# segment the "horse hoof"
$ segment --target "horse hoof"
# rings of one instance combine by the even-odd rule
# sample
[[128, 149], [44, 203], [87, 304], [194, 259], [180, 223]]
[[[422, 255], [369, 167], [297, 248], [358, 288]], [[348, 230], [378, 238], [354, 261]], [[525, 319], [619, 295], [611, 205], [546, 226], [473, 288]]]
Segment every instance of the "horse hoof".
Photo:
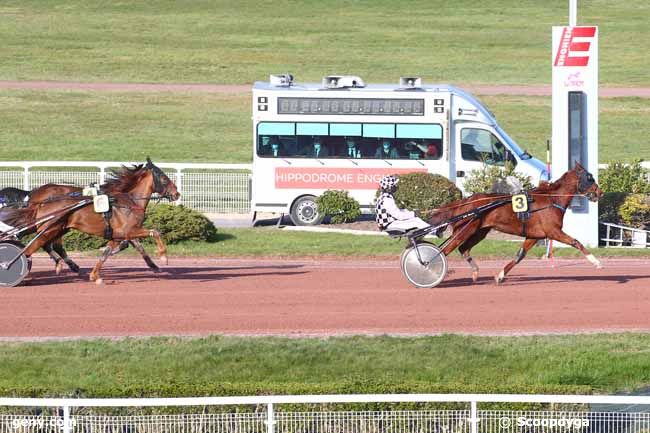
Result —
[[160, 268], [156, 266], [157, 267], [151, 267], [152, 272], [157, 273], [158, 273], [162, 272]]
[[499, 272], [499, 274], [494, 277], [495, 283], [496, 285], [500, 285], [504, 280], [505, 278], [505, 274], [503, 270]]
[[101, 278], [99, 278], [95, 280], [95, 284], [98, 285], [102, 285], [103, 283], [103, 279]]
[[161, 255], [160, 257], [160, 261], [165, 265], [169, 264], [168, 263], [168, 259], [166, 255]]
[[55, 266], [55, 273], [56, 275], [60, 275], [63, 269], [63, 268], [62, 264], [58, 263]]
[[478, 272], [472, 272], [472, 277], [473, 283], [476, 283], [478, 280], [478, 276], [479, 276]]
[[74, 273], [80, 274], [81, 272], [81, 270], [79, 266], [75, 265], [71, 265], [70, 267], [71, 271], [76, 272]]
[[586, 256], [587, 260], [594, 265], [597, 269], [601, 269], [602, 267], [602, 265], [600, 261], [593, 256], [593, 254], [589, 254], [587, 255]]

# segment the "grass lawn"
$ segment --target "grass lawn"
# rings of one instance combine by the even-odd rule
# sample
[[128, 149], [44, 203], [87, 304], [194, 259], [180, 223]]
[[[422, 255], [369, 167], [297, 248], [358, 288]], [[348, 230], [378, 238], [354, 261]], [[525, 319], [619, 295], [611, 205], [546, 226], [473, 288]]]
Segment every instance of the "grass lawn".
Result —
[[[383, 256], [396, 259], [405, 247], [406, 241], [380, 236], [367, 236], [330, 233], [320, 233], [279, 230], [274, 228], [263, 228], [241, 229], [224, 228], [219, 230], [219, 241], [214, 243], [198, 242], [186, 242], [168, 246], [170, 255], [187, 256], [226, 256], [237, 257], [241, 256], [270, 257], [300, 257], [329, 255], [334, 256]], [[474, 257], [514, 258], [521, 242], [514, 242], [498, 240], [484, 240], [471, 251]], [[650, 257], [650, 249], [598, 248], [590, 250], [598, 257]], [[580, 252], [572, 248], [555, 248], [555, 257], [582, 257]], [[539, 246], [530, 250], [528, 257], [541, 257], [545, 252], [545, 247]], [[456, 252], [451, 257], [461, 258]]]
[[[186, 1], [110, 2], [95, 0], [4, 0], [0, 6], [0, 38], [3, 42], [0, 79], [97, 81], [250, 83], [267, 77], [269, 73], [293, 72], [301, 80], [318, 80], [326, 74], [358, 74], [370, 82], [396, 82], [400, 76], [420, 75], [427, 81], [537, 84], [550, 82], [551, 26], [567, 24], [568, 4], [565, 0], [533, 1], [490, 0], [481, 2], [462, 0], [451, 2], [418, 0], [399, 5], [391, 0], [273, 2], [213, 0]], [[600, 78], [602, 85], [650, 85], [650, 77], [647, 73], [646, 41], [650, 40], [650, 8], [646, 3], [621, 0], [594, 0], [579, 3], [578, 18], [581, 24], [599, 25], [600, 31]]]
[[[0, 122], [3, 126], [0, 136], [0, 160], [83, 160], [142, 161], [148, 154], [156, 161], [179, 162], [250, 162], [252, 158], [252, 132], [249, 95], [189, 93], [185, 94], [42, 91], [16, 91], [0, 91]], [[617, 98], [600, 100], [600, 161], [640, 158], [650, 159], [650, 142], [644, 125], [650, 124], [650, 109], [646, 100], [639, 98]], [[547, 97], [485, 96], [480, 99], [493, 111], [502, 125], [519, 144], [540, 159], [545, 160], [546, 141], [551, 135], [551, 99]]]
[[356, 383], [346, 392], [358, 392], [373, 383], [383, 384], [375, 389], [408, 389], [410, 383], [418, 383], [423, 391], [437, 391], [442, 385], [449, 392], [465, 392], [469, 390], [523, 392], [546, 387], [561, 391], [563, 387], [583, 385], [597, 393], [632, 390], [650, 383], [650, 335], [636, 334], [516, 337], [475, 337], [451, 335], [412, 338], [384, 337], [343, 337], [321, 339], [212, 337], [199, 339], [161, 338], [30, 343], [0, 343], [0, 388], [23, 396], [35, 388], [36, 394], [90, 396], [104, 395], [119, 396], [134, 390], [143, 397], [170, 387], [175, 396], [190, 395], [199, 387], [209, 393], [244, 384], [256, 384], [254, 389], [287, 389], [286, 384], [299, 384], [303, 392], [313, 392], [312, 386], [323, 385], [331, 389], [341, 383]]

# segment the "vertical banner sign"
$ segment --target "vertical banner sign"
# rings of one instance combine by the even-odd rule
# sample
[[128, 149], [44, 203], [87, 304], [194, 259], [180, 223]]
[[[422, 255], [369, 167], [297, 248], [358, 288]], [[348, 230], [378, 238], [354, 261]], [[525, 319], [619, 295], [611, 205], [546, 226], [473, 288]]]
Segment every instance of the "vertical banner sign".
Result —
[[[552, 28], [552, 178], [555, 180], [578, 163], [592, 173], [597, 180], [598, 173], [598, 28], [594, 26], [557, 26]], [[573, 201], [564, 218], [564, 230], [584, 244], [592, 247], [598, 245], [598, 205], [581, 198]]]

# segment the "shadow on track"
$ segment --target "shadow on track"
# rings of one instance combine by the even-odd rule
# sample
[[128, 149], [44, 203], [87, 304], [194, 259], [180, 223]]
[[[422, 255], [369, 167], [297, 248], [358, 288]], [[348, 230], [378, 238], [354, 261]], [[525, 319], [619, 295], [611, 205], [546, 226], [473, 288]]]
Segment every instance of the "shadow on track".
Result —
[[[164, 268], [159, 273], [153, 273], [146, 269], [136, 269], [118, 266], [104, 269], [106, 276], [104, 280], [107, 285], [119, 283], [126, 281], [135, 282], [177, 281], [187, 281], [206, 282], [247, 277], [276, 276], [274, 275], [291, 276], [305, 274], [310, 272], [306, 270], [298, 271], [290, 271], [288, 270], [304, 268], [304, 265], [262, 265], [264, 266], [212, 267], [193, 267], [189, 266]], [[33, 271], [25, 285], [32, 287], [51, 285], [59, 285], [69, 283], [79, 284], [80, 282], [93, 283], [88, 280], [88, 273], [83, 271], [81, 275], [69, 273], [57, 276], [51, 271]]]
[[[646, 279], [650, 281], [650, 275], [600, 275], [578, 276], [523, 276], [511, 275], [508, 280], [501, 284], [502, 287], [518, 288], [520, 284], [532, 285], [569, 284], [573, 282], [584, 282], [607, 283], [624, 284], [633, 281]], [[494, 280], [493, 276], [485, 276], [478, 279], [477, 283], [473, 283], [471, 278], [467, 278], [447, 279], [433, 290], [458, 288], [491, 286], [497, 287]]]

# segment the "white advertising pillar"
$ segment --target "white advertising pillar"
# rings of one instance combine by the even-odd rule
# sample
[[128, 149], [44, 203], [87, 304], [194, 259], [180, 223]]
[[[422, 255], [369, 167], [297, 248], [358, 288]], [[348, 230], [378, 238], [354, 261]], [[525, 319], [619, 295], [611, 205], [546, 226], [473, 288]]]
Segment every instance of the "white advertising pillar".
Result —
[[[598, 179], [598, 28], [594, 26], [557, 26], [552, 28], [552, 177], [555, 181], [578, 162]], [[564, 218], [564, 231], [587, 246], [594, 247], [598, 245], [598, 210], [597, 203], [591, 202], [584, 197], [574, 198]]]

